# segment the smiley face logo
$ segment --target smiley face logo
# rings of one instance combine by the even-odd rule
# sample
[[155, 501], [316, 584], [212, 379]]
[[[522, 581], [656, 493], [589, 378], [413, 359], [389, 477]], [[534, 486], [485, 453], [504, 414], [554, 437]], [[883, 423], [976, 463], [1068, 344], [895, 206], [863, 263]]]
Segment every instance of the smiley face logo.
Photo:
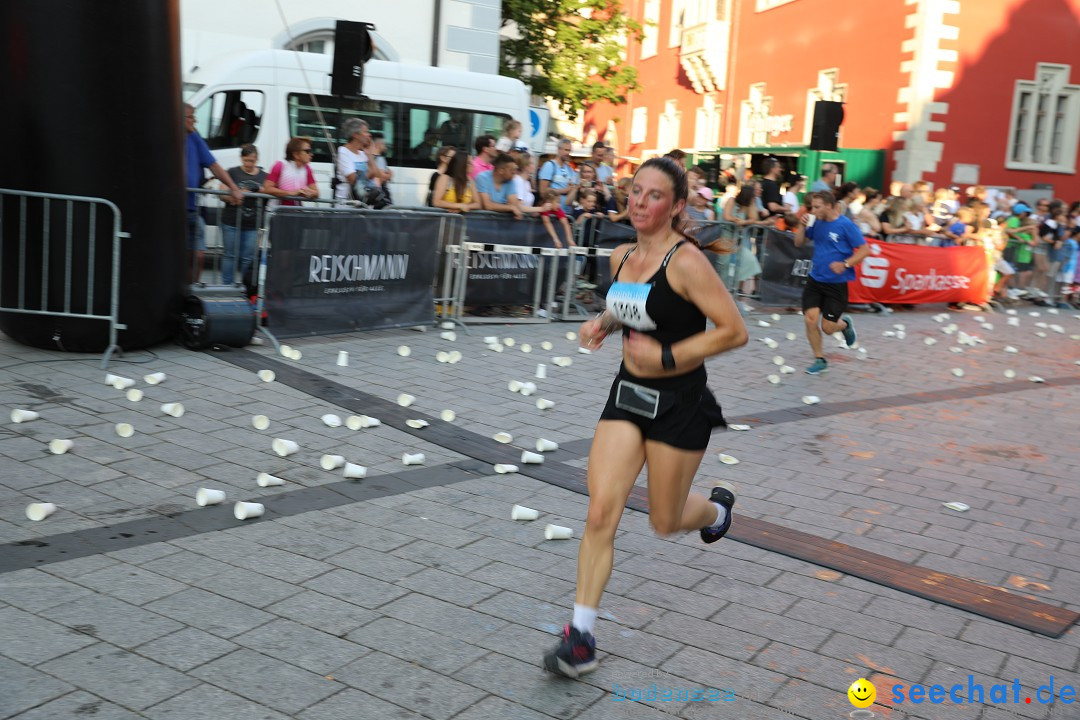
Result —
[[876, 696], [876, 689], [873, 684], [868, 681], [864, 678], [858, 678], [849, 688], [847, 694], [852, 705], [857, 708], [866, 708], [874, 703]]

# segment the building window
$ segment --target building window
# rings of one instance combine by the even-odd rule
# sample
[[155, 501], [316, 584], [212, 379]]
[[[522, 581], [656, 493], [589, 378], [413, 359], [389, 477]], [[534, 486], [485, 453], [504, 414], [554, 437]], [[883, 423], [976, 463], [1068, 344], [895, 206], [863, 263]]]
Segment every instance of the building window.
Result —
[[671, 12], [671, 21], [669, 29], [669, 35], [668, 46], [672, 48], [681, 46], [682, 40], [682, 33], [687, 24], [686, 22], [686, 0], [673, 0]]
[[834, 68], [818, 71], [817, 87], [808, 90], [804, 129], [804, 140], [808, 145], [811, 138], [815, 105], [817, 101], [831, 101], [846, 102], [848, 85], [844, 83], [838, 83], [839, 70]]
[[756, 0], [755, 12], [763, 12], [792, 2], [795, 0]]
[[1034, 80], [1016, 80], [1006, 164], [1009, 169], [1072, 173], [1076, 171], [1077, 139], [1080, 134], [1080, 85], [1068, 83], [1071, 65], [1038, 63]]
[[643, 25], [644, 24], [640, 58], [645, 59], [657, 55], [660, 12], [660, 0], [646, 0], [644, 8]]
[[646, 142], [648, 129], [648, 111], [647, 107], [634, 108], [632, 115], [630, 139], [630, 144], [640, 144]]
[[679, 147], [681, 114], [678, 110], [677, 101], [670, 100], [665, 103], [665, 108], [659, 119], [658, 136], [657, 146], [665, 152]]
[[706, 95], [703, 99], [702, 107], [696, 111], [695, 133], [694, 148], [700, 150], [711, 150], [717, 148], [720, 143], [720, 132], [721, 110], [712, 96]]

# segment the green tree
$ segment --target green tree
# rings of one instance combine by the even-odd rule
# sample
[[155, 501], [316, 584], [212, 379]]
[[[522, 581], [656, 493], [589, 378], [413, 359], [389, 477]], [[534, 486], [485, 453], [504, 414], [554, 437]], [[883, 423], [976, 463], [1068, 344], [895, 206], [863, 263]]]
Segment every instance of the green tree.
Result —
[[533, 93], [556, 100], [569, 115], [576, 116], [586, 104], [604, 100], [617, 104], [625, 103], [627, 92], [639, 89], [636, 69], [623, 64], [621, 37], [641, 39], [641, 25], [622, 13], [621, 0], [502, 0], [502, 25], [517, 29], [516, 37], [501, 42], [500, 74], [520, 79], [532, 87]]

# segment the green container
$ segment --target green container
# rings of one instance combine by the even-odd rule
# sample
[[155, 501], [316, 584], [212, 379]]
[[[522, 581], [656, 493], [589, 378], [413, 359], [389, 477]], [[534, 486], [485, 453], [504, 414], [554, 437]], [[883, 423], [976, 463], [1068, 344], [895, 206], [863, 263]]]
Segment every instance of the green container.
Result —
[[740, 180], [748, 167], [753, 175], [760, 175], [763, 160], [768, 157], [776, 157], [783, 162], [787, 170], [793, 170], [807, 177], [807, 190], [821, 175], [821, 166], [826, 163], [832, 163], [840, 167], [836, 186], [849, 181], [858, 183], [860, 187], [871, 187], [884, 191], [885, 173], [885, 151], [870, 149], [844, 149], [834, 152], [813, 150], [806, 146], [762, 146], [758, 147], [724, 147], [714, 151], [690, 153], [687, 158], [687, 166], [698, 165], [706, 169], [710, 184], [717, 184], [720, 171], [732, 167], [736, 167], [736, 175]]

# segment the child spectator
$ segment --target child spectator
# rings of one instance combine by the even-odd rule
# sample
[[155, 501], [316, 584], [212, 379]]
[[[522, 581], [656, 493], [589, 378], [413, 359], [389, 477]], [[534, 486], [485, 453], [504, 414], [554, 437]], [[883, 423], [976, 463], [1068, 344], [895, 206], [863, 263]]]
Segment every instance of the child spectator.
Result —
[[703, 186], [691, 191], [687, 213], [688, 217], [692, 220], [697, 221], [711, 221], [715, 219], [715, 214], [710, 206], [714, 198], [712, 190], [706, 186]]
[[571, 211], [571, 215], [574, 219], [575, 224], [580, 224], [584, 219], [592, 217], [599, 218], [605, 217], [603, 213], [598, 211], [598, 196], [595, 190], [589, 189], [583, 189], [578, 192], [579, 201], [577, 206]]
[[955, 217], [948, 227], [944, 229], [939, 243], [939, 247], [949, 247], [974, 244], [977, 239], [973, 223], [975, 215], [974, 210], [969, 207], [964, 207], [957, 210]]
[[548, 189], [544, 193], [542, 198], [547, 209], [539, 213], [546, 231], [552, 239], [555, 248], [561, 248], [563, 245], [554, 226], [552, 216], [560, 223], [566, 237], [568, 246], [574, 247], [572, 228], [565, 212], [559, 203], [560, 195], [555, 189]]
[[1059, 250], [1059, 269], [1056, 280], [1054, 297], [1058, 299], [1058, 306], [1069, 306], [1069, 297], [1075, 302], [1077, 287], [1077, 283], [1080, 279], [1078, 256], [1080, 252], [1080, 227], [1072, 227], [1064, 237]]
[[509, 120], [504, 125], [503, 133], [496, 143], [496, 149], [501, 152], [508, 152], [513, 149], [528, 152], [528, 147], [520, 140], [522, 133], [522, 123], [516, 120]]

